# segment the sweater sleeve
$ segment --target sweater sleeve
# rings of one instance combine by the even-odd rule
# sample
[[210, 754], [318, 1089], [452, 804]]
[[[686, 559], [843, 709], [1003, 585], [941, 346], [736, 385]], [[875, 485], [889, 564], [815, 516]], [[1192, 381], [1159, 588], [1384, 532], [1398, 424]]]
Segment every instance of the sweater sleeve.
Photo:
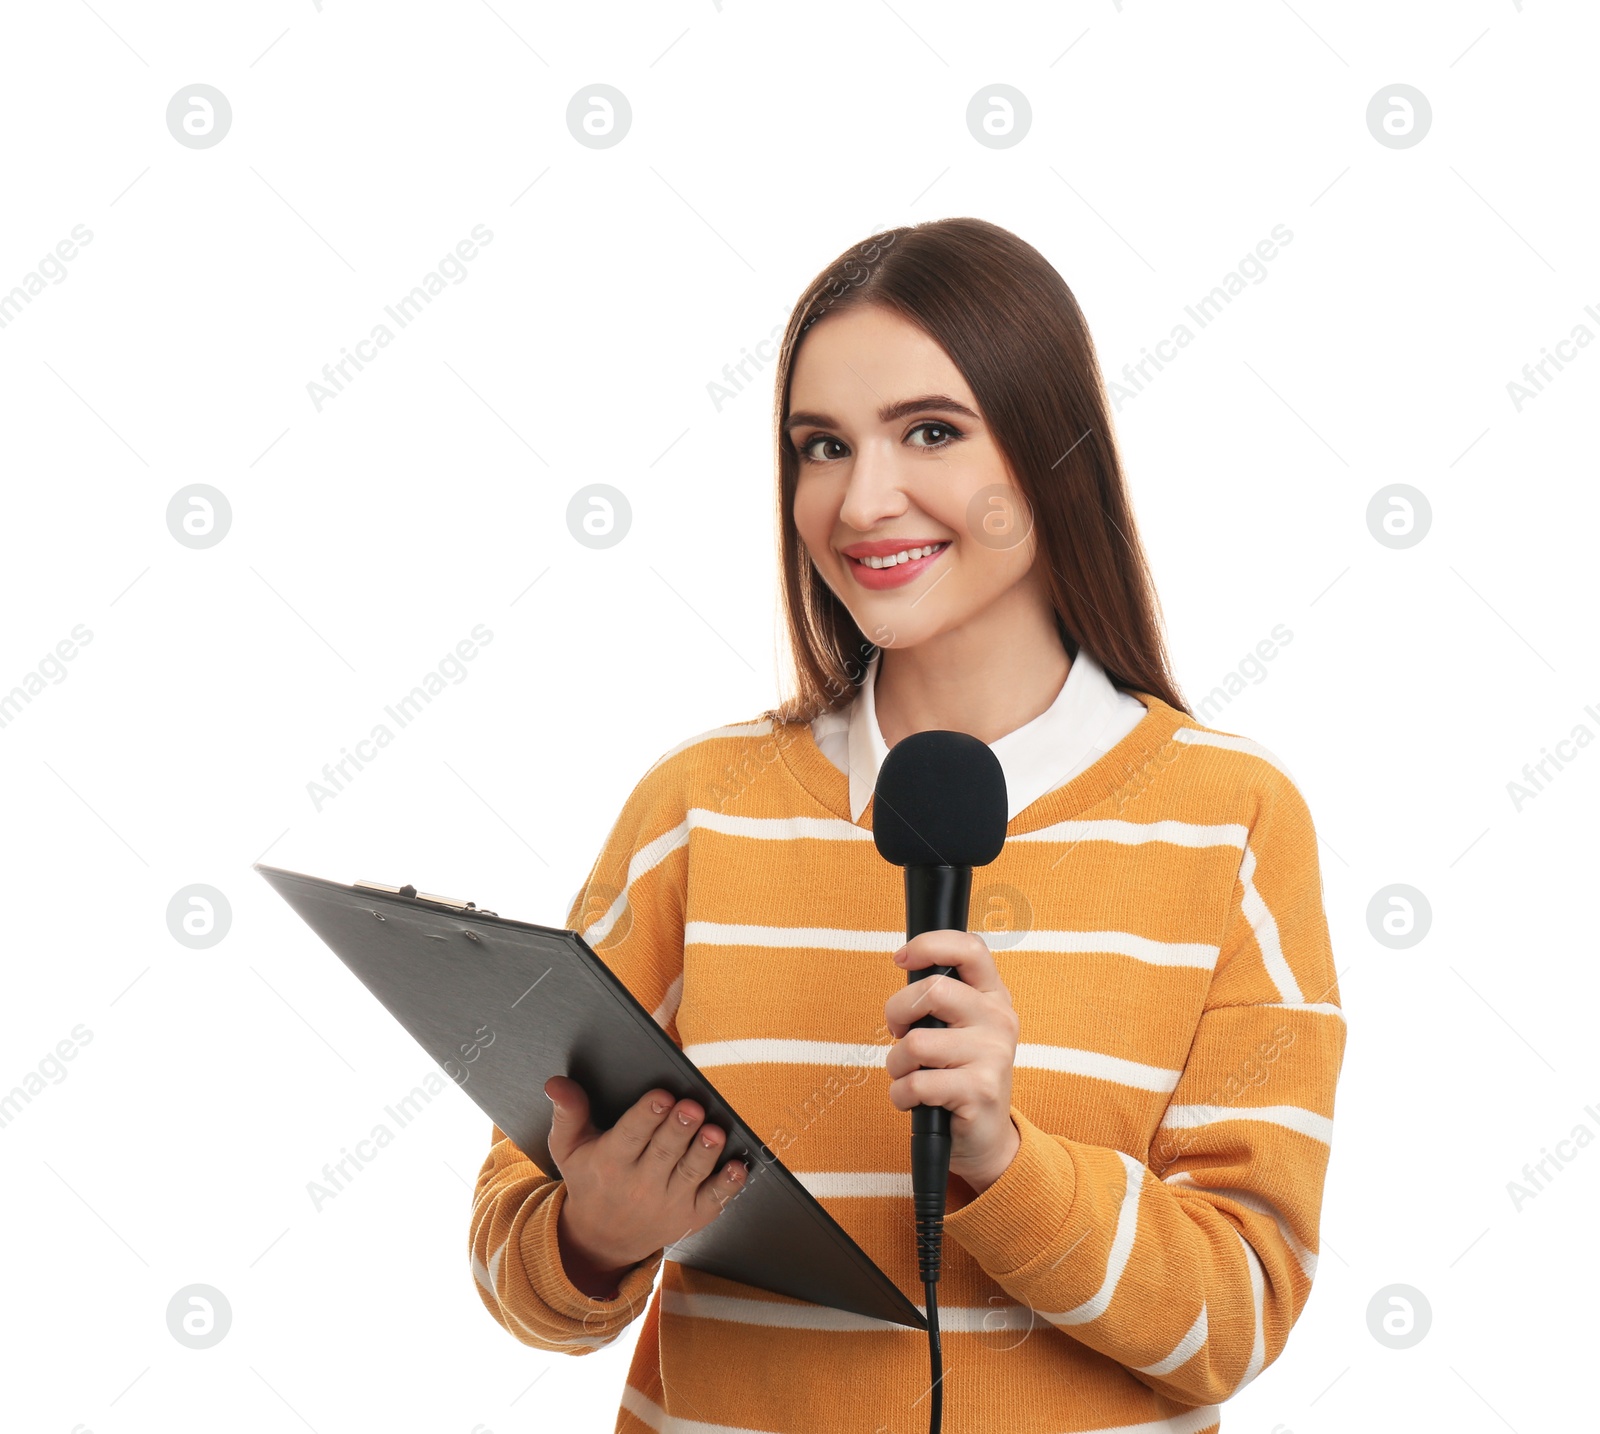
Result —
[[[475, 1182], [469, 1237], [471, 1265], [480, 1298], [492, 1316], [521, 1343], [545, 1350], [581, 1355], [611, 1343], [646, 1308], [665, 1252], [660, 1249], [623, 1276], [614, 1299], [595, 1299], [578, 1290], [568, 1278], [560, 1260], [556, 1224], [568, 1190], [557, 1171], [543, 1171], [496, 1124], [491, 1127], [491, 1147]], [[568, 912], [567, 927], [582, 933], [592, 948], [680, 1047], [675, 1017], [682, 982], [687, 823], [658, 761], [634, 789]]]
[[997, 1181], [947, 1218], [945, 1227], [999, 1285], [1030, 1310], [1034, 1319], [1114, 1359], [1156, 1392], [1188, 1405], [1221, 1403], [1278, 1357], [1309, 1296], [1345, 1028], [1323, 906], [1316, 840], [1309, 812], [1292, 782], [1275, 771], [1250, 824], [1210, 985], [1188, 1056], [1144, 1161], [1125, 1152], [1045, 1132], [1012, 1107], [1021, 1148]]

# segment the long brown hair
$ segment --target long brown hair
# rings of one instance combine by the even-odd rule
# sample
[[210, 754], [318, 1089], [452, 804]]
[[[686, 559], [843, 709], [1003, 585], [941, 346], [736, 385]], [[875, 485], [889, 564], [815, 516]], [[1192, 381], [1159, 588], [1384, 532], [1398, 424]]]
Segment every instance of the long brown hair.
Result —
[[794, 523], [793, 508], [799, 464], [785, 429], [794, 359], [806, 331], [819, 318], [864, 304], [878, 304], [914, 323], [944, 348], [969, 388], [1033, 516], [1033, 529], [1060, 635], [1070, 656], [1087, 649], [1118, 687], [1149, 693], [1188, 714], [1172, 675], [1160, 623], [1158, 598], [1138, 536], [1117, 450], [1107, 394], [1087, 324], [1068, 285], [1042, 254], [1010, 231], [975, 217], [954, 217], [886, 230], [845, 251], [812, 280], [789, 319], [776, 365], [774, 417], [783, 599], [797, 693], [764, 715], [781, 722], [805, 722], [853, 698], [875, 648], [815, 568]]

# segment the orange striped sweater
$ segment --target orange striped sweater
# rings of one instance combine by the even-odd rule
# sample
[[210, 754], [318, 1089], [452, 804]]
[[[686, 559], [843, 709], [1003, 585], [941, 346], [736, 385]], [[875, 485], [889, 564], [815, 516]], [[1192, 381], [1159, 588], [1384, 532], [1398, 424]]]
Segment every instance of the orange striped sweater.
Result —
[[[1083, 1430], [1215, 1432], [1222, 1403], [1276, 1359], [1311, 1292], [1335, 1091], [1345, 1043], [1311, 814], [1285, 767], [1254, 741], [1212, 730], [1148, 693], [1145, 718], [1089, 767], [1013, 816], [1000, 858], [973, 873], [973, 929], [984, 931], [1022, 1023], [1011, 1099], [1022, 1144], [1008, 1169], [981, 1195], [951, 1177], [940, 1294], [946, 1430], [1046, 1434]], [[909, 1118], [889, 1103], [883, 1002], [906, 981], [889, 956], [904, 940], [903, 874], [876, 853], [870, 806], [852, 823], [847, 779], [819, 749], [809, 726], [759, 720], [709, 731], [663, 755], [633, 789], [567, 918], [834, 1218], [921, 1309], [909, 1179]], [[921, 1332], [778, 1296], [656, 1257], [631, 1270], [610, 1302], [580, 1294], [560, 1267], [556, 1231], [564, 1184], [531, 1162], [496, 1126], [475, 1189], [469, 1241], [477, 1291], [493, 1317], [524, 1345], [582, 1356], [644, 1317], [615, 1428], [632, 1434], [925, 1430], [928, 1344]]]

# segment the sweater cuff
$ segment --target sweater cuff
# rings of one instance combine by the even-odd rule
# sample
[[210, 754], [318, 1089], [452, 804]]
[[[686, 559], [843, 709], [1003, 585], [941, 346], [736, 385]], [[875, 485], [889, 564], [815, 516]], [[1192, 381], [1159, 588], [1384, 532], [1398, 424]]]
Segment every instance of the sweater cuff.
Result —
[[960, 1243], [990, 1276], [998, 1280], [1021, 1268], [1051, 1247], [1068, 1218], [1077, 1188], [1077, 1171], [1068, 1148], [1038, 1127], [1013, 1106], [1010, 1113], [1020, 1136], [1019, 1150], [997, 1180], [963, 1207], [945, 1215], [944, 1231]]
[[586, 1334], [604, 1337], [619, 1331], [645, 1310], [653, 1290], [656, 1275], [666, 1251], [660, 1250], [622, 1277], [616, 1297], [608, 1300], [590, 1296], [573, 1285], [562, 1262], [558, 1234], [558, 1219], [567, 1194], [565, 1182], [558, 1182], [552, 1196], [539, 1204], [521, 1231], [521, 1252], [532, 1281], [554, 1314], [582, 1323]]

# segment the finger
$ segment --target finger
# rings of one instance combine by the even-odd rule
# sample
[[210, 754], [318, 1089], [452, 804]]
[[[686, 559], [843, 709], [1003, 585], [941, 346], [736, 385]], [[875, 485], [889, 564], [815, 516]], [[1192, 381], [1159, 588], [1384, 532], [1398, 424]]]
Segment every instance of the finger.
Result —
[[618, 1159], [629, 1164], [636, 1162], [643, 1154], [652, 1138], [674, 1103], [673, 1094], [663, 1089], [657, 1088], [646, 1092], [628, 1109], [607, 1134]]
[[979, 991], [994, 991], [1002, 986], [994, 956], [981, 936], [975, 933], [950, 930], [935, 930], [922, 933], [913, 938], [895, 953], [896, 963], [908, 972], [931, 966], [955, 967], [963, 983]]
[[917, 1021], [928, 1015], [936, 1016], [948, 1025], [970, 1025], [979, 1023], [992, 997], [976, 991], [954, 977], [933, 975], [914, 982], [890, 995], [884, 1006], [885, 1022], [897, 1040]]
[[968, 1066], [952, 1069], [925, 1069], [912, 1072], [892, 1082], [890, 1086], [890, 1100], [897, 1110], [906, 1111], [917, 1105], [940, 1106], [950, 1110], [953, 1115], [970, 1115], [977, 1105], [977, 1081]]
[[692, 1194], [714, 1169], [725, 1144], [725, 1137], [719, 1126], [704, 1122], [690, 1140], [682, 1157], [675, 1167], [673, 1178], [687, 1186], [688, 1192]]
[[727, 1162], [702, 1184], [696, 1197], [694, 1208], [697, 1229], [710, 1222], [728, 1202], [746, 1188], [748, 1169], [741, 1160], [732, 1160]]
[[590, 1108], [587, 1096], [581, 1085], [569, 1077], [557, 1075], [549, 1078], [544, 1085], [545, 1092], [552, 1102], [552, 1125], [547, 1141], [551, 1156], [559, 1168], [565, 1165], [571, 1154], [582, 1145], [595, 1138], [597, 1133], [590, 1119]]
[[657, 1162], [663, 1186], [668, 1183], [676, 1166], [682, 1158], [704, 1118], [703, 1108], [696, 1102], [687, 1098], [676, 1103], [670, 1111], [664, 1115], [641, 1158], [641, 1162]]
[[970, 1034], [962, 1028], [953, 1027], [948, 1029], [928, 1028], [910, 1029], [888, 1052], [885, 1063], [887, 1074], [892, 1081], [919, 1068], [951, 1068], [969, 1063], [976, 1053]]

